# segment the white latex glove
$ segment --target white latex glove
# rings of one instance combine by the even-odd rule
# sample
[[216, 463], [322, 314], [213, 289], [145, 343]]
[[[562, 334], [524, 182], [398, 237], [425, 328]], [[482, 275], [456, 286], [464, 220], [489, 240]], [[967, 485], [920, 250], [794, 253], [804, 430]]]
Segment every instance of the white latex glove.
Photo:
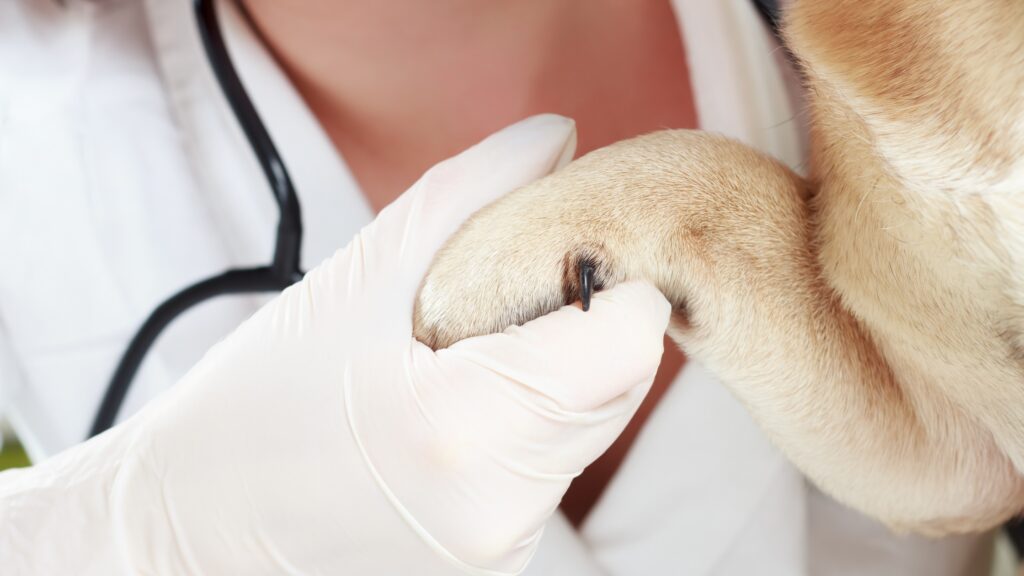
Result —
[[254, 315], [204, 357], [178, 385], [121, 426], [32, 469], [0, 475], [0, 565], [4, 574], [86, 573], [175, 574], [376, 574], [401, 575], [517, 573], [534, 552], [544, 525], [572, 479], [614, 441], [646, 393], [660, 358], [670, 307], [660, 293], [646, 284], [624, 284], [596, 295], [589, 313], [570, 306], [505, 333], [466, 340], [437, 353], [411, 338], [412, 309], [417, 289], [435, 252], [469, 214], [490, 201], [549, 172], [572, 156], [576, 132], [570, 120], [544, 115], [518, 123], [431, 170], [343, 249]]

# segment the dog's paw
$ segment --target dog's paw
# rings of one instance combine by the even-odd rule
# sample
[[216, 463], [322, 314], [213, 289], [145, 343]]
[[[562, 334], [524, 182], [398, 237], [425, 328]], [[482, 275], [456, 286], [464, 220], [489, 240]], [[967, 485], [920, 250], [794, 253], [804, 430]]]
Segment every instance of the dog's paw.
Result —
[[774, 276], [791, 259], [789, 253], [806, 248], [805, 226], [799, 180], [785, 168], [735, 142], [709, 134], [689, 131], [664, 131], [621, 142], [584, 156], [559, 172], [516, 191], [479, 211], [453, 236], [437, 256], [422, 285], [414, 311], [414, 336], [434, 349], [444, 348], [463, 338], [497, 332], [521, 324], [578, 300], [585, 308], [590, 294], [625, 280], [646, 280], [660, 289], [676, 309], [674, 325], [677, 329], [689, 319], [688, 295], [702, 293], [703, 309], [714, 316], [715, 303], [728, 302], [730, 295], [764, 284], [750, 281], [761, 271]]

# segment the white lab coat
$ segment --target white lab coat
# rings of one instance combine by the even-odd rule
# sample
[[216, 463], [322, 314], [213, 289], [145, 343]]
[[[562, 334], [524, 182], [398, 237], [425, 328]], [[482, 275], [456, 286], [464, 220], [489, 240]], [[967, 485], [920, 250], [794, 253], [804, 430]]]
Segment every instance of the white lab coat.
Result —
[[[110, 374], [132, 333], [154, 306], [179, 288], [230, 267], [257, 265], [269, 261], [277, 214], [259, 168], [208, 67], [187, 0], [118, 0], [94, 1], [10, 0], [0, 3], [0, 317], [0, 407], [36, 460], [83, 440]], [[772, 447], [739, 404], [700, 365], [690, 362], [661, 402], [581, 530], [575, 531], [557, 515], [528, 574], [836, 575], [970, 575], [986, 573], [991, 537], [961, 537], [935, 541], [890, 535], [886, 529], [820, 494]], [[798, 103], [784, 58], [747, 0], [675, 0], [702, 128], [736, 137], [799, 168], [805, 153]], [[225, 5], [224, 27], [234, 60], [297, 185], [305, 227], [302, 266], [310, 268], [350, 239], [373, 216], [352, 176], [296, 92], [236, 12]], [[190, 311], [167, 329], [144, 363], [121, 415], [129, 414], [173, 383], [209, 347], [267, 299], [260, 296], [220, 298]]]

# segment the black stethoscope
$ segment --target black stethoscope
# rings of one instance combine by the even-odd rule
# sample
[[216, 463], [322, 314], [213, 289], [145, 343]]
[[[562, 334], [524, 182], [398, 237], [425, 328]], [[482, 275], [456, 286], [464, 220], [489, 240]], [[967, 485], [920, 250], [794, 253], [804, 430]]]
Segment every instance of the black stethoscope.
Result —
[[231, 62], [219, 25], [215, 0], [192, 0], [198, 28], [207, 57], [234, 114], [244, 132], [268, 182], [270, 190], [279, 211], [279, 215], [273, 259], [268, 265], [254, 268], [232, 269], [184, 288], [157, 306], [134, 335], [120, 360], [110, 381], [93, 422], [89, 436], [94, 436], [110, 428], [114, 423], [140, 364], [156, 339], [173, 320], [186, 310], [208, 299], [221, 295], [279, 291], [300, 280], [303, 274], [299, 267], [300, 251], [303, 233], [299, 201], [288, 172], [269, 134], [246, 92]]

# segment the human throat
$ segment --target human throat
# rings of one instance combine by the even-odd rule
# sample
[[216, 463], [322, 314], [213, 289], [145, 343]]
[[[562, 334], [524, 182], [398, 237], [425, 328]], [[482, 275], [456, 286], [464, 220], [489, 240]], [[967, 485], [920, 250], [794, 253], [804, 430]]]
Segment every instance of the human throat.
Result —
[[[264, 0], [247, 0], [246, 7], [261, 36], [300, 92], [353, 173], [374, 211], [390, 203], [429, 167], [457, 153], [499, 129], [532, 114], [551, 112], [575, 118], [579, 130], [578, 155], [619, 140], [661, 128], [693, 128], [697, 122], [680, 32], [671, 5], [665, 0], [634, 2], [559, 0], [547, 2], [497, 3], [474, 7], [422, 10], [418, 3], [409, 3], [408, 11], [386, 10], [372, 3], [354, 11], [346, 2], [329, 3], [307, 0], [284, 5]], [[395, 34], [368, 34], [367, 26], [390, 30]]]

